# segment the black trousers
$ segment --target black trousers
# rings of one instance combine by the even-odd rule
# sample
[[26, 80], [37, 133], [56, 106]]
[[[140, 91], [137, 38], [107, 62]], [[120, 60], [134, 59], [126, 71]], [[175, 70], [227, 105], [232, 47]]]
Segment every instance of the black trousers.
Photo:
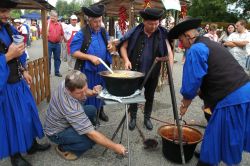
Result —
[[[154, 95], [158, 82], [158, 77], [155, 78], [149, 77], [145, 85], [144, 86], [145, 90], [144, 93], [146, 101], [145, 103], [144, 112], [144, 117], [149, 119], [151, 115], [152, 111], [153, 103], [154, 99]], [[130, 113], [131, 117], [132, 118], [136, 118], [138, 108], [138, 104], [130, 104], [129, 109], [128, 109]]]

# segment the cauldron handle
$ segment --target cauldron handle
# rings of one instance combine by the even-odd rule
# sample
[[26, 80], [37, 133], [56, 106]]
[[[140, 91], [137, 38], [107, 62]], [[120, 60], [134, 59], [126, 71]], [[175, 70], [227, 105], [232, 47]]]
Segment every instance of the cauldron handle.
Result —
[[[174, 137], [172, 141], [174, 141], [172, 142], [177, 144], [178, 142], [178, 138], [176, 138]], [[184, 145], [187, 145], [188, 143], [188, 141], [182, 141], [183, 146]]]
[[178, 133], [180, 149], [181, 154], [182, 164], [185, 164], [185, 159], [183, 146], [182, 139], [182, 131], [180, 125], [178, 114], [176, 99], [174, 86], [172, 74], [171, 68], [169, 62], [170, 61], [167, 61], [166, 66], [167, 66], [167, 70], [169, 85], [171, 97], [173, 111], [174, 117], [175, 118], [178, 130], [179, 135]]
[[154, 68], [158, 62], [157, 58], [155, 58], [155, 59], [149, 70], [142, 83], [139, 89], [140, 90], [143, 88], [146, 83]]

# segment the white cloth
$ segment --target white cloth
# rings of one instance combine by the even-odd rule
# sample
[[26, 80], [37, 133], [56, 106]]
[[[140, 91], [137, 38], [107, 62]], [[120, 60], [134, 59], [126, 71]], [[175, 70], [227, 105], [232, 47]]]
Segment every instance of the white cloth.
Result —
[[249, 33], [246, 29], [245, 32], [241, 33], [235, 32], [231, 34], [228, 38], [228, 41], [248, 41], [249, 43], [245, 45], [247, 46], [243, 47], [236, 47], [230, 48], [229, 46], [229, 50], [234, 57], [245, 70], [247, 70], [246, 66], [247, 66], [246, 62], [247, 60], [247, 56], [250, 56], [250, 31]]
[[21, 33], [25, 35], [29, 34], [28, 33], [27, 28], [23, 25], [21, 25], [20, 30]]
[[72, 36], [76, 35], [74, 34], [80, 30], [80, 26], [79, 25], [73, 26], [71, 24], [67, 26], [64, 31], [64, 37], [67, 39], [65, 40], [69, 40]]
[[245, 32], [241, 33], [235, 32], [231, 34], [228, 38], [228, 41], [248, 41], [249, 43], [244, 47], [243, 48], [239, 47], [234, 47], [230, 49], [230, 52], [234, 55], [243, 55], [245, 56], [250, 55], [250, 32], [247, 31], [249, 30], [245, 30]]
[[112, 95], [105, 89], [103, 89], [99, 95], [100, 97], [105, 99], [117, 101], [121, 103], [122, 103], [122, 99], [127, 99], [132, 98], [136, 96], [141, 94], [141, 90], [139, 90], [139, 89], [134, 92], [135, 93], [129, 96], [121, 97], [120, 97]]

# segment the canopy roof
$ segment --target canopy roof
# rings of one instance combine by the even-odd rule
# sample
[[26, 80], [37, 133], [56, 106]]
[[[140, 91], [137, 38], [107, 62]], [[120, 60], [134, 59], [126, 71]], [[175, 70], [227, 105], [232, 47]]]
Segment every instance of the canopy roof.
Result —
[[18, 4], [16, 8], [17, 9], [36, 9], [51, 10], [56, 8], [47, 2], [48, 1], [43, 0], [12, 0], [10, 1], [17, 2]]
[[40, 14], [36, 12], [31, 12], [33, 13], [28, 13], [24, 15], [21, 16], [21, 18], [31, 19], [40, 20], [41, 18], [41, 14]]
[[[130, 9], [133, 10], [134, 14], [138, 14], [138, 12], [144, 8], [144, 4], [145, 4], [144, 0], [102, 0], [94, 4], [101, 4], [105, 5], [105, 10], [106, 16], [117, 16], [119, 15], [119, 11], [120, 7], [124, 7], [129, 11]], [[163, 0], [151, 0], [150, 3], [151, 3], [151, 7], [162, 9], [165, 9], [163, 4], [162, 1]], [[181, 5], [185, 5], [189, 3], [191, 3], [187, 0], [180, 0]], [[133, 9], [131, 9], [131, 6], [133, 6]]]

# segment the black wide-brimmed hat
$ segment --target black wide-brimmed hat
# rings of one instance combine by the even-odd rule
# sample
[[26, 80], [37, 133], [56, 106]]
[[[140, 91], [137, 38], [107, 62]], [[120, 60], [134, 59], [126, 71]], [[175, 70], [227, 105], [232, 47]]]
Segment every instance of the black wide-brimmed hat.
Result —
[[155, 8], [147, 8], [139, 12], [141, 16], [144, 20], [158, 20], [163, 16], [164, 12], [163, 10]]
[[85, 14], [86, 15], [90, 17], [99, 17], [103, 15], [104, 11], [104, 5], [93, 5], [87, 8], [88, 7], [82, 7], [82, 10]]
[[17, 3], [10, 0], [1, 0], [0, 3], [0, 8], [15, 8], [17, 5]]
[[191, 29], [195, 29], [199, 27], [201, 24], [202, 19], [198, 18], [189, 18], [179, 23], [170, 30], [168, 35], [169, 39], [177, 39], [179, 35], [180, 35]]

